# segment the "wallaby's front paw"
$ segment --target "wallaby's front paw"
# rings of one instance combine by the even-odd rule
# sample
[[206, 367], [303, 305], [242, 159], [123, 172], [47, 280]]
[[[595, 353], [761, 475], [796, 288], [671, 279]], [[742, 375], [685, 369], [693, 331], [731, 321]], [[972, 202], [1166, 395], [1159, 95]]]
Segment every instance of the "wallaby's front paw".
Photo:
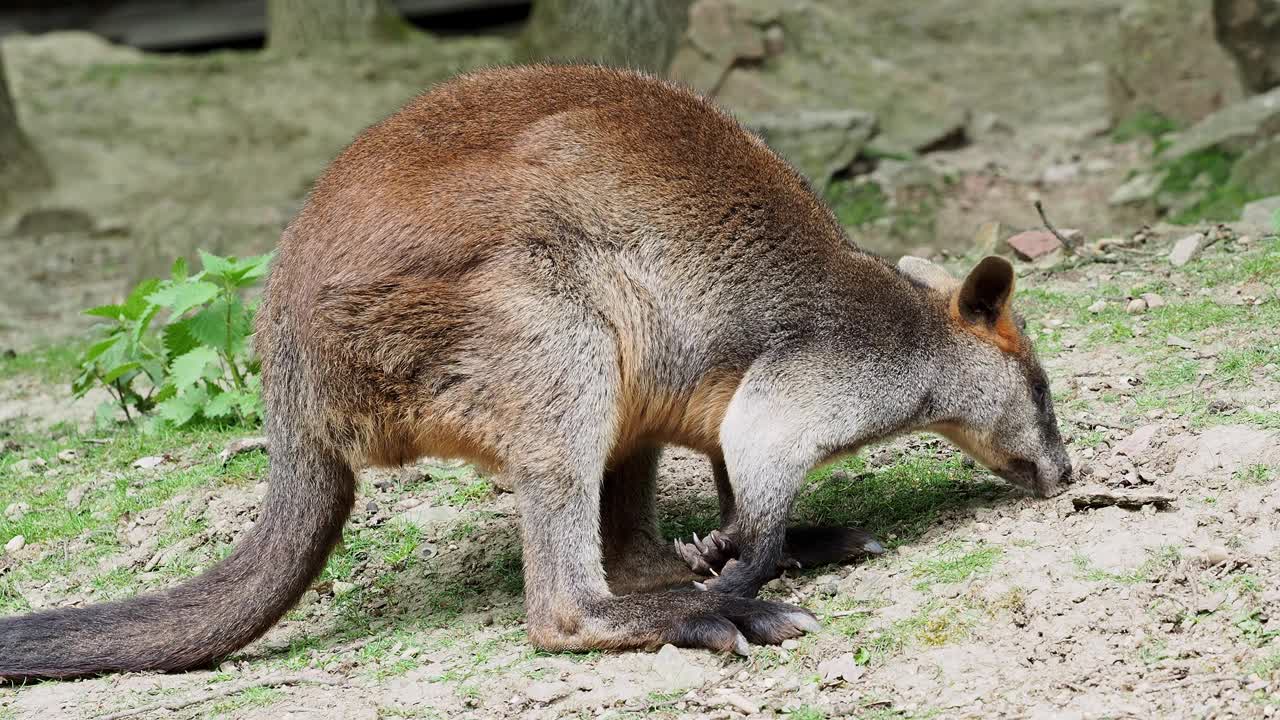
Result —
[[673, 541], [677, 553], [695, 573], [706, 576], [716, 576], [729, 561], [738, 557], [738, 547], [727, 535], [718, 530], [713, 530], [711, 534], [701, 540], [695, 532], [692, 543], [683, 543], [678, 539]]

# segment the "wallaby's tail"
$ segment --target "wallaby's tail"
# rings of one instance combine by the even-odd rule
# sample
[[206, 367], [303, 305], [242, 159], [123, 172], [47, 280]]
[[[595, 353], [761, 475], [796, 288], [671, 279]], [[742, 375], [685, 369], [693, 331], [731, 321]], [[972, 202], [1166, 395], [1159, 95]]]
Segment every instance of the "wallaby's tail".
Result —
[[269, 490], [257, 522], [229, 557], [199, 576], [166, 591], [122, 601], [0, 619], [0, 679], [14, 681], [43, 678], [68, 678], [112, 671], [176, 671], [204, 666], [246, 645], [267, 630], [298, 600], [321, 569], [339, 536], [354, 499], [354, 475], [346, 462], [296, 432], [298, 418], [270, 417], [268, 427], [271, 459]]

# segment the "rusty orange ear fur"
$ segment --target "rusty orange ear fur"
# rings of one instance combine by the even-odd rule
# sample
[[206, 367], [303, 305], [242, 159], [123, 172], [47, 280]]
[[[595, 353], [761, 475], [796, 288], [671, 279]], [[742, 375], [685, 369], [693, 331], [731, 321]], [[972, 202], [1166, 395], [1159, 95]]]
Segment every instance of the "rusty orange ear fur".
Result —
[[985, 258], [972, 270], [952, 297], [950, 308], [953, 321], [964, 330], [996, 346], [1005, 353], [1016, 353], [1022, 350], [1022, 338], [1010, 306], [1015, 284], [1015, 275], [1012, 265], [1005, 259], [993, 255]]

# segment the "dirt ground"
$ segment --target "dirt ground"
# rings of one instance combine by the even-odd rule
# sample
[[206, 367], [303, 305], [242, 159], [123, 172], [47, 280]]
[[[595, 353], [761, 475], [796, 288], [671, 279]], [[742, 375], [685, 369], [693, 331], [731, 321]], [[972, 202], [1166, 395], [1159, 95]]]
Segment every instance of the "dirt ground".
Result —
[[[1049, 20], [1000, 47], [979, 44], [935, 71], [969, 91], [974, 70], [989, 65], [1010, 84], [985, 102], [1010, 130], [927, 159], [951, 177], [938, 221], [951, 232], [969, 234], [986, 219], [1021, 228], [1037, 225], [1030, 201], [1042, 197], [1059, 224], [1118, 241], [1107, 262], [1021, 264], [1018, 305], [1042, 355], [1080, 482], [1058, 499], [1022, 497], [936, 438], [909, 437], [814, 473], [795, 511], [797, 522], [856, 524], [876, 532], [890, 550], [874, 560], [804, 571], [773, 582], [763, 594], [809, 607], [824, 623], [821, 632], [740, 658], [669, 648], [656, 653], [544, 654], [525, 639], [514, 498], [465, 466], [432, 460], [394, 472], [366, 471], [346, 538], [320, 579], [280, 626], [215, 669], [170, 676], [140, 674], [0, 689], [0, 719], [107, 716], [153, 718], [834, 718], [1259, 718], [1280, 716], [1280, 241], [1265, 228], [1143, 227], [1106, 209], [1106, 197], [1147, 148], [1140, 141], [1118, 144], [1103, 135], [1100, 67], [1081, 62], [1115, 3], [1039, 3]], [[314, 176], [351, 135], [436, 78], [507, 57], [498, 40], [436, 41], [371, 57], [286, 62], [233, 54], [187, 59], [153, 58], [74, 36], [9, 40], [4, 48], [31, 130], [60, 177], [53, 206], [84, 210], [55, 217], [56, 229], [1, 238], [0, 273], [8, 279], [0, 332], [0, 391], [0, 546], [21, 534], [25, 543], [0, 553], [0, 614], [99, 601], [172, 585], [225, 555], [255, 515], [268, 460], [257, 451], [222, 460], [218, 453], [245, 431], [211, 430], [157, 436], [91, 425], [97, 399], [69, 400], [67, 345], [85, 328], [76, 311], [119, 295], [136, 276], [161, 272], [174, 256], [200, 247], [223, 253], [268, 250]], [[714, 491], [704, 459], [673, 449], [661, 467], [664, 533], [675, 538], [715, 528]], [[919, 63], [963, 26], [914, 13], [896, 17]], [[1138, 509], [1076, 507], [1092, 491], [1168, 496]], [[1197, 229], [1209, 232], [1215, 243], [1181, 269], [1167, 261], [1172, 242]]]

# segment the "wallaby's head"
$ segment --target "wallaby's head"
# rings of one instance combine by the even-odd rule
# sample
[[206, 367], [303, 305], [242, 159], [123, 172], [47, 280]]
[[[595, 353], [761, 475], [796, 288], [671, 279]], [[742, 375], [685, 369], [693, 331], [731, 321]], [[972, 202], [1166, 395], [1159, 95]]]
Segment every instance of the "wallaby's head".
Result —
[[985, 258], [962, 280], [955, 279], [941, 267], [920, 258], [906, 257], [899, 262], [899, 270], [931, 293], [944, 318], [933, 358], [936, 381], [930, 391], [931, 417], [927, 429], [937, 431], [1001, 477], [1041, 497], [1055, 496], [1071, 477], [1071, 465], [1057, 425], [1048, 380], [1011, 306], [1015, 277], [1011, 263], [995, 256]]

